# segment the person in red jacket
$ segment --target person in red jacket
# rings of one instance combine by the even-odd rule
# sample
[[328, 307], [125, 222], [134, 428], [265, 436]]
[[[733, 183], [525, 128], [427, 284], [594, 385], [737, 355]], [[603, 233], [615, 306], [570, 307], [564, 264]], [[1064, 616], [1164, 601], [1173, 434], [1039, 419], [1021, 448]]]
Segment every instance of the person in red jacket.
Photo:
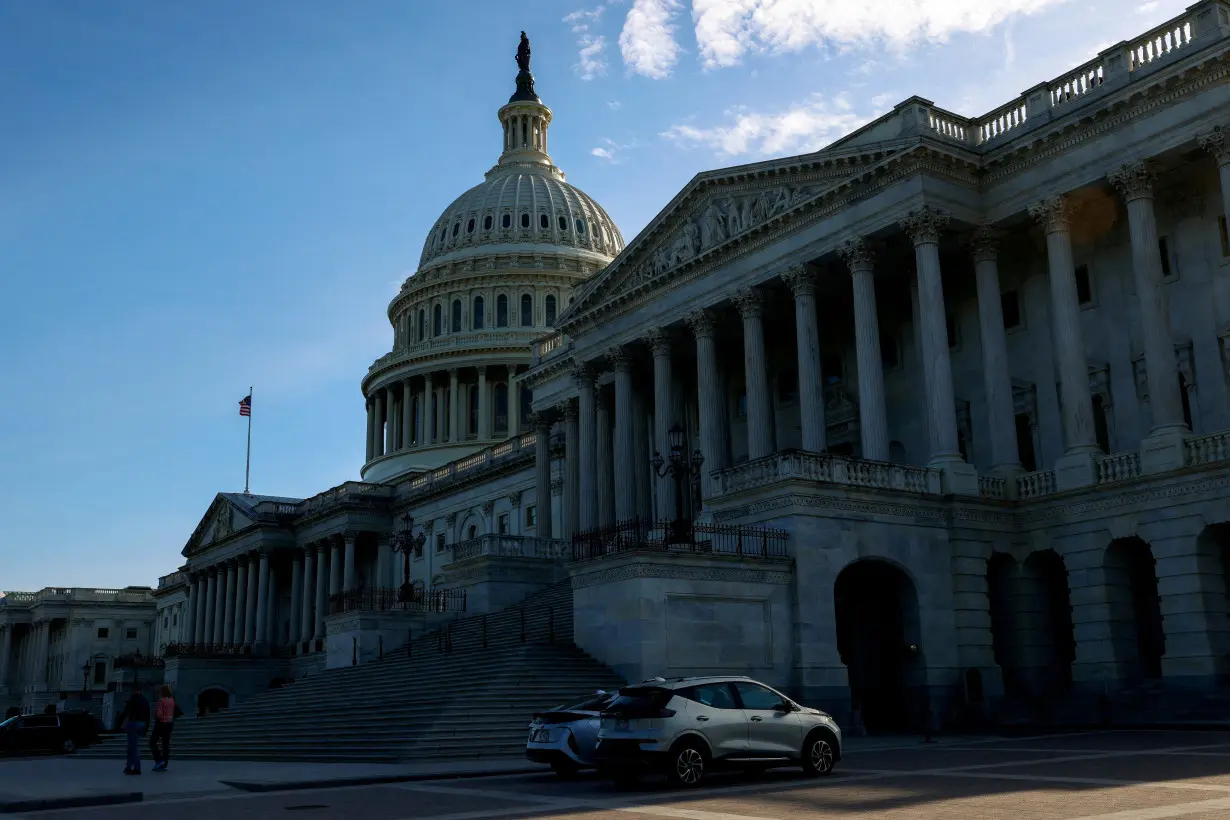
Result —
[[174, 720], [184, 713], [176, 705], [170, 685], [164, 684], [160, 690], [160, 696], [156, 704], [154, 712], [154, 725], [150, 740], [151, 753], [155, 763], [153, 771], [158, 772], [163, 772], [167, 770], [169, 762], [170, 746], [170, 739]]

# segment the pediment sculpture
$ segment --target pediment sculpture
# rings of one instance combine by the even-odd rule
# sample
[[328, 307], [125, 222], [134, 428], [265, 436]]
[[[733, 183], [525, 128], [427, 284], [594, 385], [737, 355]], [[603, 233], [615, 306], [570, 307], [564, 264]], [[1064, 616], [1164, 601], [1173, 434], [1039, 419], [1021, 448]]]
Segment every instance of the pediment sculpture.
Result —
[[229, 503], [222, 501], [214, 517], [212, 536], [211, 540], [216, 542], [233, 534], [233, 508]]

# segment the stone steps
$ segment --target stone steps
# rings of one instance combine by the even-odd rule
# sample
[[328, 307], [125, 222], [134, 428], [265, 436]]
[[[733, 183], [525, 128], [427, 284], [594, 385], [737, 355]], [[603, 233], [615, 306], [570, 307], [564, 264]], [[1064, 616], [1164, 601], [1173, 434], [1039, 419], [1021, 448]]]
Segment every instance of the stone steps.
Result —
[[[610, 670], [572, 645], [571, 589], [565, 582], [543, 591], [502, 612], [461, 619], [412, 640], [409, 654], [404, 647], [364, 665], [325, 671], [249, 698], [226, 712], [178, 720], [172, 739], [172, 758], [256, 760], [381, 762], [429, 759], [463, 759], [521, 756], [531, 715], [601, 689], [614, 689], [624, 683]], [[125, 740], [119, 736], [77, 753], [84, 757], [122, 757]], [[442, 651], [446, 634], [451, 651]]]

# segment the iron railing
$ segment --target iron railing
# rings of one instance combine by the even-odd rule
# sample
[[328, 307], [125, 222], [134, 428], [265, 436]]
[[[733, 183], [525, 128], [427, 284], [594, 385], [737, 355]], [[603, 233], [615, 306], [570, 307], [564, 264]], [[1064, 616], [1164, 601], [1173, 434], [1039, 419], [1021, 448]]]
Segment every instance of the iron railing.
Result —
[[673, 522], [649, 522], [634, 520], [581, 532], [573, 537], [572, 560], [576, 561], [607, 557], [630, 552], [680, 552], [714, 554], [757, 559], [788, 557], [788, 534], [786, 530], [756, 526], [705, 524], [687, 521]]
[[444, 612], [466, 612], [466, 590], [450, 589], [438, 589], [426, 590], [416, 586], [409, 601], [400, 601], [400, 589], [372, 588], [341, 592], [330, 596], [328, 603], [330, 615], [354, 611], [381, 612], [385, 611]]
[[185, 657], [190, 658], [212, 658], [248, 656], [252, 655], [251, 645], [200, 644], [168, 643], [164, 651], [163, 658]]
[[514, 557], [553, 561], [565, 558], [568, 545], [567, 541], [556, 539], [544, 539], [522, 536], [486, 534], [455, 544], [453, 548], [453, 563], [459, 562], [483, 556]]

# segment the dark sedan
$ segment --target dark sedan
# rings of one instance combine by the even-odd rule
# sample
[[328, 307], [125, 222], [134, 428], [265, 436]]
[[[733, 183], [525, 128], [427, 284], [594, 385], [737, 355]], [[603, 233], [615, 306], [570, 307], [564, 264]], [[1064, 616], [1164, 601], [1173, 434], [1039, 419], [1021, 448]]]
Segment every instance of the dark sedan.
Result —
[[0, 754], [27, 754], [43, 752], [62, 753], [73, 753], [80, 745], [70, 720], [62, 720], [60, 715], [41, 714], [20, 716], [10, 718], [0, 723]]

